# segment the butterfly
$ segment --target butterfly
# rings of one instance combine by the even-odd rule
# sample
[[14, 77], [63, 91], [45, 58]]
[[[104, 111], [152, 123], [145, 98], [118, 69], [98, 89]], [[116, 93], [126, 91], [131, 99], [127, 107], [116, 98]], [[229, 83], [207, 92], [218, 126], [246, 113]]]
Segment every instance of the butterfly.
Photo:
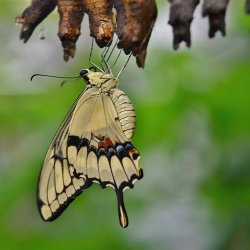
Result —
[[77, 99], [69, 111], [55, 135], [45, 157], [40, 174], [37, 192], [37, 203], [39, 212], [43, 220], [48, 221], [53, 221], [63, 212], [72, 201], [86, 189], [90, 187], [94, 182], [99, 184], [103, 188], [110, 187], [114, 188], [117, 197], [119, 220], [122, 227], [128, 227], [128, 217], [125, 208], [123, 197], [123, 191], [128, 188], [133, 188], [135, 181], [143, 178], [143, 172], [139, 160], [140, 156], [138, 152], [131, 142], [135, 130], [136, 120], [136, 116], [134, 108], [131, 102], [124, 92], [117, 88], [118, 83], [118, 79], [111, 74], [107, 74], [102, 72], [94, 72], [89, 69], [82, 69], [80, 75], [87, 83], [86, 87]]

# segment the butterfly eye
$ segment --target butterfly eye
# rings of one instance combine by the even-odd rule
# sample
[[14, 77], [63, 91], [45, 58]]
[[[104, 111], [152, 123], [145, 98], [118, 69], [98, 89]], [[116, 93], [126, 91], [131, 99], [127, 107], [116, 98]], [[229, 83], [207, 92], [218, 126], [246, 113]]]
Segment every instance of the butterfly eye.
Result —
[[85, 69], [82, 69], [80, 72], [80, 76], [83, 77], [88, 73], [89, 73], [89, 71]]
[[91, 72], [87, 69], [82, 69], [80, 72], [80, 77], [82, 77], [86, 82], [86, 83], [90, 84], [89, 83], [88, 73]]

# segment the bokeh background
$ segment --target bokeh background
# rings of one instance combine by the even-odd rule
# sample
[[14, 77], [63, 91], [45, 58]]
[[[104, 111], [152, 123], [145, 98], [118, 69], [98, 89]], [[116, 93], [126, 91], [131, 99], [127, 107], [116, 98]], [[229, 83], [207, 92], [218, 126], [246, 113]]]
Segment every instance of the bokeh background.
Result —
[[[241, 250], [250, 249], [250, 35], [250, 17], [245, 14], [244, 9], [245, 1], [241, 0], [229, 2], [226, 19], [227, 23], [227, 37], [222, 37], [218, 32], [215, 39], [207, 38], [208, 20], [201, 18], [201, 3], [195, 11], [192, 26], [192, 47], [188, 50], [183, 43], [177, 52], [172, 50], [172, 40], [171, 27], [167, 25], [169, 4], [165, 1], [157, 1], [159, 14], [149, 46], [145, 70], [137, 68], [134, 57], [120, 77], [120, 87], [131, 99], [137, 112], [137, 128], [133, 141], [141, 155], [141, 161], [144, 171], [144, 178], [136, 183], [134, 190], [125, 190], [125, 202], [130, 221], [128, 228], [122, 230], [118, 221], [116, 198], [113, 189], [109, 188], [103, 190], [96, 184], [81, 194], [55, 222], [46, 223], [40, 219], [36, 206], [36, 187], [41, 165], [47, 149], [57, 129], [70, 107], [86, 84], [81, 80], [60, 87], [61, 80], [43, 77], [29, 81], [32, 74], [39, 73], [63, 76], [78, 76], [80, 69], [89, 67], [88, 58], [91, 45], [88, 26], [88, 17], [85, 15], [81, 35], [77, 43], [76, 57], [67, 63], [63, 62], [63, 52], [57, 35], [58, 23], [58, 14], [55, 10], [43, 23], [48, 39], [40, 40], [39, 35], [42, 24], [37, 28], [26, 45], [18, 39], [21, 27], [14, 24], [14, 19], [29, 4], [29, 0], [10, 1], [1, 0], [0, 5], [0, 163], [0, 249], [133, 249], [208, 250], [212, 249]], [[100, 49], [95, 46], [92, 61], [100, 62]], [[121, 57], [118, 64], [113, 68], [117, 73], [127, 58]]]

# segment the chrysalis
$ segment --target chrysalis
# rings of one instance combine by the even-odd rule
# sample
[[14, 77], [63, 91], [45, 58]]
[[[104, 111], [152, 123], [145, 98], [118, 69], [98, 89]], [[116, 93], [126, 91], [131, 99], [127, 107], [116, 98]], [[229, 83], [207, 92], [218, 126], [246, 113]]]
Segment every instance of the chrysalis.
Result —
[[124, 92], [117, 88], [118, 80], [111, 74], [107, 74], [103, 72], [94, 72], [88, 69], [82, 69], [80, 75], [88, 84], [75, 102], [59, 128], [49, 148], [45, 158], [39, 178], [37, 198], [38, 208], [42, 219], [46, 221], [52, 221], [58, 217], [74, 199], [77, 196], [86, 189], [91, 186], [93, 182], [99, 183], [102, 188], [109, 186], [113, 187], [117, 195], [119, 218], [120, 223], [122, 227], [127, 227], [128, 221], [123, 199], [123, 191], [127, 188], [133, 188], [135, 181], [143, 178], [143, 173], [139, 161], [140, 156], [138, 152], [131, 142], [134, 133], [136, 122], [136, 118], [135, 111], [131, 102]]

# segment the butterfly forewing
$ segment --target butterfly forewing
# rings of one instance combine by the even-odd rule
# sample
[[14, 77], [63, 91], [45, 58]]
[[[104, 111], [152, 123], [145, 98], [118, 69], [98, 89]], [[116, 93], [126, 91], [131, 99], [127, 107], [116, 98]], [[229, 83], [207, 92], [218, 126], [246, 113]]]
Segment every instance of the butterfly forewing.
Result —
[[103, 75], [98, 72], [92, 72], [86, 69], [86, 77], [88, 81], [88, 85], [73, 105], [56, 134], [50, 146], [44, 161], [39, 179], [38, 190], [38, 207], [42, 218], [46, 221], [51, 221], [57, 218], [74, 199], [78, 195], [87, 188], [91, 186], [93, 182], [99, 183], [103, 189], [109, 186], [113, 187], [117, 195], [119, 218], [122, 227], [128, 226], [128, 220], [123, 199], [123, 191], [127, 188], [133, 188], [134, 181], [142, 178], [143, 174], [139, 162], [139, 154], [130, 141], [133, 135], [135, 127], [135, 111], [129, 99], [123, 92], [116, 88], [118, 80], [113, 78], [112, 75]]

